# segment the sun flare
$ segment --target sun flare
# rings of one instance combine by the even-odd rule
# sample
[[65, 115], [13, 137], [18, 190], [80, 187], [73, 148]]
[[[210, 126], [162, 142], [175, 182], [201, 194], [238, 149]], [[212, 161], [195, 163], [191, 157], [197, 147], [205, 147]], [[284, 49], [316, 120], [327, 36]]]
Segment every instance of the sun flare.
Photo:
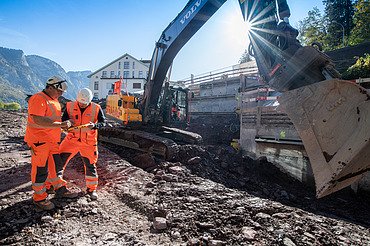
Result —
[[250, 32], [252, 28], [252, 23], [250, 21], [246, 21], [245, 24], [245, 30], [248, 32]]

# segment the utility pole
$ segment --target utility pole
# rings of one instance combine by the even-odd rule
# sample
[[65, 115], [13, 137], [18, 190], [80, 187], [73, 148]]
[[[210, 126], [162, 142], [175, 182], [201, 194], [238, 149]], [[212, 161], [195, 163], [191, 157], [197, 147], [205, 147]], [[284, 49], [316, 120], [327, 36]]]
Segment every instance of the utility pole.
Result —
[[345, 30], [344, 26], [340, 23], [334, 20], [331, 22], [334, 23], [339, 24], [342, 28], [342, 34], [343, 48], [345, 47]]

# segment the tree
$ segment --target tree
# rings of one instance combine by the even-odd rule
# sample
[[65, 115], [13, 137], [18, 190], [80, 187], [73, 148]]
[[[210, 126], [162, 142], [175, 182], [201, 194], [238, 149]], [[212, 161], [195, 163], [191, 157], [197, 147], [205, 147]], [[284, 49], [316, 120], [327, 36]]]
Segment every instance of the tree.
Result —
[[325, 17], [328, 23], [327, 30], [327, 40], [329, 45], [329, 49], [334, 49], [342, 47], [343, 39], [343, 27], [344, 29], [344, 36], [348, 37], [353, 27], [353, 22], [354, 8], [352, 0], [324, 0], [323, 2], [325, 6]]
[[4, 105], [4, 109], [11, 110], [20, 110], [21, 108], [20, 104], [16, 102], [12, 102], [10, 103], [5, 103]]
[[348, 68], [342, 75], [343, 78], [346, 79], [352, 79], [365, 78], [369, 78], [370, 76], [370, 54], [366, 54], [362, 57], [359, 57], [355, 64]]
[[303, 45], [310, 45], [315, 42], [319, 42], [323, 45], [324, 51], [328, 45], [327, 44], [326, 38], [327, 34], [326, 33], [325, 20], [320, 11], [317, 7], [314, 7], [313, 10], [312, 10], [308, 12], [308, 16], [301, 21], [299, 21], [299, 25], [298, 27], [300, 34], [298, 38]]
[[370, 5], [369, 0], [358, 0], [354, 7], [355, 8], [354, 17], [353, 15], [354, 23], [354, 27], [351, 32], [349, 39], [349, 44], [351, 45], [355, 45], [370, 40]]
[[251, 56], [247, 50], [246, 49], [239, 60], [239, 64], [251, 61], [253, 60]]

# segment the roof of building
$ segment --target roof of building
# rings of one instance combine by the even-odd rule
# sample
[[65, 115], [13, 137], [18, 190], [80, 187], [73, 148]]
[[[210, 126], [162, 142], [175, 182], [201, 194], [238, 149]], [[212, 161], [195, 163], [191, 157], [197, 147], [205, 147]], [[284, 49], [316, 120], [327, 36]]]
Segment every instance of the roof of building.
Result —
[[93, 72], [87, 76], [89, 78], [93, 76], [95, 74], [103, 70], [107, 67], [121, 59], [127, 56], [142, 64], [143, 65], [148, 66], [148, 63], [150, 63], [150, 60], [139, 60], [127, 53], [125, 53], [125, 54], [114, 60], [108, 64]]
[[147, 60], [141, 59], [140, 61], [144, 63], [149, 63], [150, 65], [151, 61], [152, 60]]

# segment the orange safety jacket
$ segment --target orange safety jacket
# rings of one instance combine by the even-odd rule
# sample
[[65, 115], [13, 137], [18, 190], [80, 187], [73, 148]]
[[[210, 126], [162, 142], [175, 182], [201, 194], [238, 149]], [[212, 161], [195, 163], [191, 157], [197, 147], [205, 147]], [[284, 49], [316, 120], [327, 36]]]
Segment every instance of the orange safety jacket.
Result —
[[[98, 114], [101, 109], [99, 105], [93, 102], [91, 102], [89, 106], [84, 110], [82, 114], [80, 109], [78, 105], [78, 102], [74, 101], [75, 102], [67, 102], [66, 107], [69, 118], [73, 121], [74, 126], [78, 126], [90, 123], [97, 123], [98, 119]], [[84, 142], [90, 145], [96, 145], [97, 141], [97, 129], [82, 128], [77, 129], [73, 129], [68, 133], [67, 137], [68, 139], [75, 138], [82, 142]]]
[[43, 126], [37, 124], [32, 120], [31, 114], [39, 116], [45, 116], [49, 117], [52, 121], [61, 121], [61, 107], [59, 102], [57, 99], [53, 99], [43, 92], [39, 92], [32, 96], [29, 100], [29, 110], [28, 119], [24, 141], [30, 144], [38, 142], [49, 142], [56, 143], [60, 142], [61, 136], [61, 129], [59, 128]]
[[180, 110], [178, 110], [178, 108], [173, 106], [171, 109], [172, 115], [177, 117], [180, 118], [181, 114]]

